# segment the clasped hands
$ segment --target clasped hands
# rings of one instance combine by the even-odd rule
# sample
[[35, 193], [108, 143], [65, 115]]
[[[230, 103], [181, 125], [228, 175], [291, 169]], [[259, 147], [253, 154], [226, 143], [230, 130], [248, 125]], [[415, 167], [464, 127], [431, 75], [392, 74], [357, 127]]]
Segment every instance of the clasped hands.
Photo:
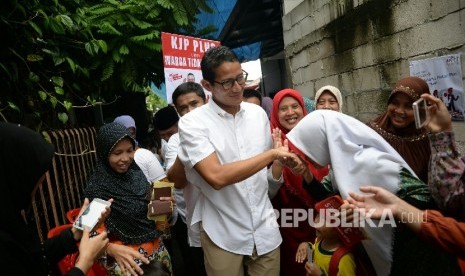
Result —
[[283, 141], [281, 137], [281, 131], [278, 127], [272, 130], [273, 146], [274, 149], [278, 150], [276, 161], [278, 161], [282, 166], [286, 166], [290, 168], [295, 174], [303, 174], [307, 172], [308, 168], [305, 161], [298, 155], [294, 153], [289, 150], [288, 142], [287, 138]]

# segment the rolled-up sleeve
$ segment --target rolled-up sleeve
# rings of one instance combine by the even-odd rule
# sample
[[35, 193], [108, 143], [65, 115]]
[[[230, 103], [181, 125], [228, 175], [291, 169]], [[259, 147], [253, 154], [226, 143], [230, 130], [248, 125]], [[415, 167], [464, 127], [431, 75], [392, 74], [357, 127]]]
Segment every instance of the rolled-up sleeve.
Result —
[[274, 179], [272, 172], [272, 168], [271, 166], [268, 170], [267, 174], [268, 186], [268, 195], [270, 199], [274, 198], [278, 192], [284, 182], [283, 177], [283, 175], [281, 174], [279, 179]]
[[419, 234], [422, 238], [439, 246], [446, 251], [465, 260], [465, 223], [459, 222], [453, 218], [445, 217], [438, 211], [428, 210], [423, 213], [423, 222]]

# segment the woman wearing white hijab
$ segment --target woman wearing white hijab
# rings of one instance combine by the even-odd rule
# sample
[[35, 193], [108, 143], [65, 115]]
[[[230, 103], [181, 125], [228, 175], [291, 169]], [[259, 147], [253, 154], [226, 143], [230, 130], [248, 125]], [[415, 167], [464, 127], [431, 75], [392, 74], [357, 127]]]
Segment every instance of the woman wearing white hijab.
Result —
[[[343, 199], [347, 197], [349, 192], [359, 192], [359, 186], [369, 185], [382, 187], [421, 208], [427, 208], [432, 202], [426, 185], [418, 179], [412, 170], [402, 158], [379, 134], [356, 119], [338, 112], [323, 110], [317, 110], [304, 117], [287, 135], [288, 141], [304, 153], [312, 162], [321, 166], [331, 165], [333, 172], [331, 179], [332, 191], [339, 192]], [[444, 266], [442, 260], [447, 261], [448, 255], [441, 259], [441, 252], [421, 242], [411, 242], [416, 236], [405, 236], [404, 229], [399, 228], [395, 231], [391, 224], [386, 224], [382, 227], [371, 227], [367, 224], [365, 228], [369, 239], [362, 242], [378, 275], [397, 275], [407, 270], [415, 272], [425, 271], [426, 275], [443, 274]], [[405, 265], [404, 262], [410, 262], [407, 257], [412, 257], [412, 262]], [[438, 266], [438, 260], [442, 264]]]

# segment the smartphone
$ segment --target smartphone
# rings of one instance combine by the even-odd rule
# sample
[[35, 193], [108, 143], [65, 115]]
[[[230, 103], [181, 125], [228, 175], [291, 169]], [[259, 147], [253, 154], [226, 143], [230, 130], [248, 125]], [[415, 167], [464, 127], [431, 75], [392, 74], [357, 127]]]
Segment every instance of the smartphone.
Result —
[[104, 211], [106, 207], [111, 205], [110, 201], [106, 201], [98, 198], [94, 198], [88, 207], [81, 215], [77, 217], [73, 225], [76, 228], [82, 230], [87, 229], [90, 231], [92, 231], [98, 222], [102, 212]]
[[419, 129], [423, 127], [427, 124], [429, 120], [429, 116], [428, 109], [427, 101], [422, 98], [413, 103], [412, 107], [413, 107], [415, 121], [415, 125], [417, 129]]
[[307, 254], [308, 254], [307, 258], [307, 262], [311, 264], [312, 262], [313, 264], [313, 249], [311, 245], [309, 244], [307, 244]]

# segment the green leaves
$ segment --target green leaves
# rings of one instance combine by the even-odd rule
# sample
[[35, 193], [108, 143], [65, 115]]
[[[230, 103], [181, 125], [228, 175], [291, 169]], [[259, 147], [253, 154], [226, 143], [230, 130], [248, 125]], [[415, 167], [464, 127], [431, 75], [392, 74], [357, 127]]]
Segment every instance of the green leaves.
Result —
[[103, 53], [107, 53], [107, 48], [108, 50], [107, 43], [103, 40], [97, 40], [97, 43], [100, 48], [101, 49]]
[[33, 22], [32, 21], [28, 21], [28, 23], [36, 32], [41, 38], [42, 36], [42, 31], [40, 27]]
[[[29, 117], [38, 119], [37, 126], [55, 127], [57, 117], [62, 124], [68, 124], [67, 112], [74, 106], [85, 106], [101, 102], [112, 102], [120, 93], [133, 92], [148, 93], [149, 80], [161, 84], [164, 75], [161, 48], [160, 32], [164, 30], [175, 33], [193, 34], [195, 18], [198, 11], [207, 7], [204, 0], [103, 0], [99, 1], [83, 0], [61, 1], [55, 0], [49, 1], [24, 0], [14, 1], [0, 10], [0, 28], [6, 36], [2, 43], [4, 51], [0, 63], [0, 81], [7, 87], [0, 94], [0, 102], [4, 104], [0, 115], [8, 117], [13, 110], [20, 111], [26, 106], [27, 112], [38, 115]], [[27, 99], [25, 103], [17, 103], [18, 99]]]
[[43, 91], [38, 91], [40, 97], [42, 101], [45, 101], [47, 98], [47, 93]]
[[28, 55], [27, 56], [27, 61], [31, 62], [35, 62], [43, 60], [43, 57], [39, 55], [34, 54], [30, 54]]
[[20, 112], [20, 109], [12, 102], [8, 101], [8, 106], [12, 109], [18, 112]]
[[123, 46], [122, 44], [119, 50], [119, 52], [121, 55], [125, 55], [129, 54], [129, 47], [128, 49], [127, 45], [123, 44]]
[[60, 87], [63, 87], [63, 78], [61, 77], [56, 76], [52, 76], [51, 79], [54, 84]]
[[61, 15], [57, 15], [56, 18], [57, 21], [62, 23], [66, 28], [71, 29], [75, 27], [74, 23], [70, 17], [68, 15], [60, 14]]
[[29, 72], [29, 80], [33, 82], [39, 82], [40, 79], [38, 75], [37, 76], [34, 72], [30, 71], [32, 72]]
[[65, 100], [63, 104], [64, 104], [64, 106], [68, 112], [72, 107], [72, 103], [68, 101]]
[[68, 117], [67, 113], [61, 112], [59, 113], [58, 114], [58, 119], [64, 124], [66, 124], [67, 120], [68, 122]]
[[64, 91], [63, 88], [56, 86], [53, 88], [55, 89], [55, 93], [59, 95], [64, 95]]

